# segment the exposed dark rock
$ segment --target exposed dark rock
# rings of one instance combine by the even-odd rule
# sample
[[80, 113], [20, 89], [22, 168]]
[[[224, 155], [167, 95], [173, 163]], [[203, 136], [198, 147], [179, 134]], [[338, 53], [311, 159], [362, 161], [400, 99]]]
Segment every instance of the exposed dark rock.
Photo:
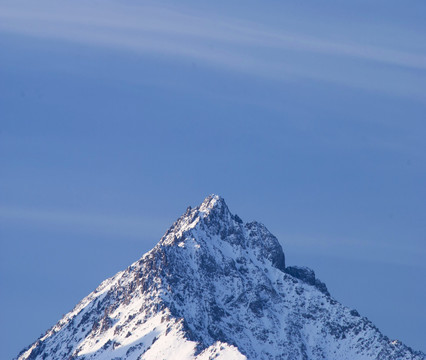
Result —
[[311, 285], [315, 287], [323, 293], [329, 296], [330, 295], [325, 284], [315, 277], [315, 272], [311, 269], [307, 267], [293, 266], [289, 266], [285, 268], [285, 272], [290, 275], [300, 280], [309, 285]]

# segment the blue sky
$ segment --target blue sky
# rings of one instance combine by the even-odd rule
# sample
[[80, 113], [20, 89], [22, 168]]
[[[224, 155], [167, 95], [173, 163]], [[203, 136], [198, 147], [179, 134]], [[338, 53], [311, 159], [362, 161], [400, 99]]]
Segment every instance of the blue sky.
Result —
[[425, 335], [426, 179], [426, 46], [423, 2], [361, 1], [351, 4], [334, 1], [316, 3], [247, 1], [204, 3], [185, 1], [178, 3], [135, 1], [21, 1], [0, 1], [0, 191], [0, 280], [3, 294], [0, 305], [9, 309], [0, 315], [1, 358], [11, 358], [53, 324], [102, 281], [139, 258], [155, 244], [171, 223], [190, 205], [197, 205], [210, 193], [222, 194], [232, 211], [246, 220], [261, 220], [281, 241], [289, 263], [313, 267], [336, 299], [368, 316], [389, 338], [398, 338], [416, 349], [426, 350]]

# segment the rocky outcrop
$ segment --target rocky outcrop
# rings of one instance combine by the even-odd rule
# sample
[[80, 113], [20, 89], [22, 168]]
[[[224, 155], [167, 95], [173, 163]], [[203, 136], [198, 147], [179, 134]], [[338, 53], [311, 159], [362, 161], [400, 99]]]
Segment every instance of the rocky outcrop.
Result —
[[307, 267], [294, 266], [290, 266], [285, 268], [285, 272], [290, 275], [304, 282], [305, 283], [315, 287], [319, 290], [326, 295], [330, 295], [325, 284], [315, 277], [315, 272], [311, 269]]

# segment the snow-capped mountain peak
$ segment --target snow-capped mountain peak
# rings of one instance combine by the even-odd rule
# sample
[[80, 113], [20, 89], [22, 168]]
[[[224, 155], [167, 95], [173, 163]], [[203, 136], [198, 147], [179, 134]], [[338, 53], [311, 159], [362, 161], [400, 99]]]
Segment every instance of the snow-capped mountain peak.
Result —
[[171, 227], [153, 249], [125, 270], [106, 280], [42, 337], [19, 355], [18, 359], [140, 360], [167, 359], [255, 359], [264, 360], [374, 359], [425, 359], [424, 354], [413, 351], [399, 342], [391, 342], [367, 319], [362, 317], [354, 310], [346, 308], [331, 297], [324, 283], [317, 279], [313, 271], [304, 267], [286, 267], [284, 253], [278, 240], [259, 222], [246, 223], [230, 212], [223, 198], [211, 194], [196, 209], [189, 208]]
[[246, 251], [246, 256], [252, 254], [258, 261], [263, 262], [267, 260], [274, 266], [284, 271], [285, 265], [285, 257], [281, 246], [276, 237], [271, 234], [263, 224], [256, 222], [244, 223], [237, 215], [233, 215], [229, 210], [223, 198], [217, 195], [210, 195], [197, 207], [193, 209], [189, 207], [185, 213], [171, 227], [162, 238], [157, 246], [173, 245], [180, 244], [182, 247], [186, 241], [193, 242], [195, 238], [202, 241], [208, 241], [218, 247], [224, 247], [224, 242], [230, 244], [235, 251], [237, 249]]

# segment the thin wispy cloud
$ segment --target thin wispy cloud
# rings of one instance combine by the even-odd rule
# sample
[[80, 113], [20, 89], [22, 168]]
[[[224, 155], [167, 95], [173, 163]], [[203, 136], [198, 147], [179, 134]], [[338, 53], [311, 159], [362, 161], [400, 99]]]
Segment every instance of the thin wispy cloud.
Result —
[[0, 206], [0, 221], [15, 226], [17, 225], [41, 228], [58, 229], [62, 231], [68, 230], [74, 233], [80, 233], [127, 238], [135, 238], [140, 239], [158, 236], [158, 229], [164, 229], [164, 220], [144, 216], [138, 217], [134, 216], [110, 215], [95, 213], [88, 213], [63, 210], [59, 209], [55, 210], [51, 210], [31, 208], [8, 206]]
[[399, 242], [389, 241], [389, 239], [370, 239], [366, 237], [362, 238], [334, 237], [321, 235], [309, 236], [298, 234], [282, 234], [278, 238], [284, 241], [284, 243], [290, 251], [295, 251], [303, 254], [352, 260], [357, 259], [361, 261], [378, 262], [386, 264], [394, 264], [415, 267], [425, 269], [424, 257], [426, 256], [426, 250], [417, 244], [414, 239], [405, 239]]
[[0, 31], [23, 34], [30, 36], [63, 40], [148, 54], [161, 54], [171, 61], [187, 59], [223, 69], [276, 80], [301, 78], [332, 82], [365, 89], [424, 99], [425, 88], [426, 54], [393, 48], [361, 44], [348, 36], [345, 40], [337, 41], [325, 36], [313, 36], [271, 28], [261, 24], [238, 19], [208, 16], [181, 11], [166, 7], [138, 5], [115, 2], [87, 2], [75, 1], [71, 3], [44, 1], [33, 2], [25, 1], [0, 3]]

